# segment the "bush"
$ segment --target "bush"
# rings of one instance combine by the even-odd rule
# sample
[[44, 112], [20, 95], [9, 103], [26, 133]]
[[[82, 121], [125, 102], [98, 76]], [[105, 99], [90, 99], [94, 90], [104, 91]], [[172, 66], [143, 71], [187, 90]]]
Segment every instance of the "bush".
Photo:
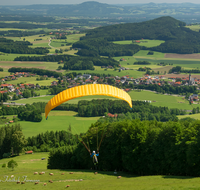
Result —
[[14, 168], [18, 166], [17, 162], [12, 159], [12, 160], [9, 161], [7, 166], [8, 168], [12, 168], [13, 171], [14, 169]]
[[6, 166], [5, 162], [3, 165], [2, 163], [2, 168], [5, 168]]
[[3, 156], [3, 158], [7, 158], [11, 156], [11, 153], [4, 153]]

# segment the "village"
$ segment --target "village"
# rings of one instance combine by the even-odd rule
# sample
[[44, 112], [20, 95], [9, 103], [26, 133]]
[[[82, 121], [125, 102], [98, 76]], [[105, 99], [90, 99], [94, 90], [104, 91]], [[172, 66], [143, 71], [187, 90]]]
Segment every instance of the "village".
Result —
[[[122, 77], [116, 76], [111, 76], [103, 77], [93, 76], [89, 74], [84, 74], [70, 77], [64, 76], [62, 78], [58, 77], [57, 80], [52, 81], [49, 86], [45, 86], [45, 89], [51, 88], [54, 86], [60, 85], [61, 87], [70, 88], [81, 85], [88, 84], [107, 84], [115, 86], [120, 88], [127, 92], [128, 92], [132, 89], [131, 86], [143, 85], [147, 86], [151, 84], [156, 84], [159, 86], [165, 86], [166, 84], [174, 87], [187, 86], [196, 86], [199, 90], [200, 79], [192, 78], [190, 74], [188, 77], [180, 77], [182, 78], [171, 76], [166, 79], [165, 75], [151, 76], [147, 74], [143, 77], [137, 78], [129, 77], [129, 75], [123, 76]], [[2, 78], [1, 77], [0, 94], [8, 93], [11, 100], [15, 94], [18, 98], [23, 98], [23, 91], [26, 89], [33, 89], [31, 90], [38, 89], [36, 90], [44, 89], [44, 86], [39, 86], [39, 79], [43, 80], [47, 80], [50, 78], [54, 78], [54, 76], [49, 77], [46, 75], [39, 77], [35, 74], [27, 72], [17, 72], [13, 74]], [[25, 83], [21, 83], [17, 85], [12, 84], [12, 80], [17, 80], [21, 77], [37, 77], [38, 83], [36, 84]], [[198, 94], [194, 94], [189, 97], [190, 101], [199, 101]]]

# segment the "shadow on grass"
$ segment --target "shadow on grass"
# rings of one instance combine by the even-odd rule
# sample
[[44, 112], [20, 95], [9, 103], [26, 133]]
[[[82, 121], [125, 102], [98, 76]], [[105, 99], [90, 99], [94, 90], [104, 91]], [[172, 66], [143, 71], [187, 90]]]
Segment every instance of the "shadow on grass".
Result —
[[167, 179], [171, 178], [169, 179], [188, 179], [195, 178], [197, 177], [189, 176], [176, 176], [168, 175], [170, 176], [167, 175], [162, 177]]
[[90, 169], [92, 170], [76, 169], [60, 169], [60, 171], [65, 172], [78, 172], [89, 173], [93, 173], [98, 172], [98, 174], [113, 176], [120, 176], [127, 178], [133, 178], [153, 176], [160, 176], [165, 179], [182, 179], [180, 180], [186, 179], [190, 179], [195, 178], [197, 177], [189, 176], [180, 176], [164, 175], [135, 175], [129, 172], [119, 171], [116, 172], [118, 173], [114, 173], [114, 171], [106, 171], [96, 170]]

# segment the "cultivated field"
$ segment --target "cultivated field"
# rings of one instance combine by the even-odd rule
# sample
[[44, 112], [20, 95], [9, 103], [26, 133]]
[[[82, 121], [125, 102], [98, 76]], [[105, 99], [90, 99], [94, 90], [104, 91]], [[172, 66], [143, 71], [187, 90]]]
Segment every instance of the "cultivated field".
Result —
[[59, 67], [58, 66], [57, 62], [43, 62], [27, 61], [0, 61], [0, 67], [2, 67], [6, 72], [9, 68], [14, 67], [21, 67], [32, 68], [36, 68], [50, 70], [57, 71], [55, 70]]
[[132, 40], [119, 41], [115, 41], [112, 43], [121, 44], [136, 44], [140, 46], [151, 47], [159, 46], [160, 44], [166, 42], [162, 40], [153, 40], [144, 39], [140, 40], [136, 40], [141, 42], [132, 42]]
[[[99, 190], [138, 190], [186, 190], [191, 189], [195, 190], [200, 189], [200, 178], [196, 177], [174, 176], [136, 176], [133, 174], [122, 172], [118, 172], [115, 175], [113, 171], [108, 172], [106, 171], [98, 171], [98, 175], [94, 175], [95, 170], [63, 170], [55, 169], [53, 170], [47, 169], [47, 165], [48, 153], [44, 152], [40, 153], [36, 153], [28, 155], [23, 154], [20, 156], [12, 158], [19, 164], [13, 171], [7, 168], [1, 168], [0, 173], [0, 180], [4, 182], [0, 182], [1, 190], [26, 190], [39, 190], [48, 189], [57, 190], [66, 189], [66, 185], [70, 185], [69, 189], [78, 190], [98, 189]], [[11, 158], [5, 158], [0, 160], [0, 168], [3, 163], [7, 164], [11, 159]], [[18, 180], [26, 182], [23, 184], [16, 184], [16, 182], [11, 182], [11, 180]], [[34, 175], [34, 172], [46, 172], [42, 175]], [[99, 157], [99, 163], [104, 158]], [[35, 184], [36, 179], [39, 182], [36, 186]], [[49, 173], [53, 173], [54, 175], [50, 177]], [[117, 179], [117, 176], [121, 176], [121, 179]], [[49, 179], [53, 181], [53, 183], [49, 183]], [[23, 175], [24, 176], [27, 176], [25, 181]], [[45, 160], [41, 160], [41, 158], [45, 158]], [[10, 175], [14, 175], [13, 179]], [[90, 159], [89, 154], [87, 159]], [[70, 174], [71, 171], [74, 174]], [[4, 176], [8, 176], [6, 181], [6, 177]], [[46, 183], [46, 186], [43, 184]]]
[[169, 58], [182, 59], [199, 59], [200, 61], [200, 54], [178, 54], [166, 53], [165, 56], [165, 58]]
[[190, 105], [188, 101], [184, 99], [183, 98], [183, 97], [176, 95], [166, 95], [158, 94], [154, 92], [144, 90], [140, 92], [136, 91], [133, 91], [129, 92], [130, 97], [131, 95], [132, 100], [149, 101], [147, 100], [151, 101], [151, 105], [158, 106], [173, 108], [176, 108], [184, 110], [192, 110], [194, 106], [195, 107], [200, 107], [200, 105], [198, 104], [196, 104]]
[[55, 78], [48, 78], [48, 80], [36, 80], [37, 77], [21, 77], [16, 80], [8, 81], [7, 82], [7, 83], [15, 85], [22, 83], [26, 83], [35, 84], [36, 86], [37, 82], [40, 86], [50, 86], [52, 81], [59, 81]]

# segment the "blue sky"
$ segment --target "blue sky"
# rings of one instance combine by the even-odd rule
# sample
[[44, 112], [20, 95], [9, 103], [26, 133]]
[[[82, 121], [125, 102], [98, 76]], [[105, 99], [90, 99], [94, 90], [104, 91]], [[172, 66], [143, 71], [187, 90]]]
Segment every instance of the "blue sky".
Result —
[[[51, 0], [36, 0], [32, 1], [26, 0], [4, 0], [6, 1], [1, 0], [0, 3], [0, 5], [23, 5], [40, 4], [78, 4], [84, 2], [88, 1], [86, 0]], [[200, 4], [200, 1], [198, 0], [163, 0], [140, 0], [139, 3], [147, 3], [151, 2], [158, 3], [179, 3], [188, 2], [198, 4]], [[129, 4], [138, 3], [138, 0], [99, 0], [97, 1], [101, 3], [114, 4]]]

